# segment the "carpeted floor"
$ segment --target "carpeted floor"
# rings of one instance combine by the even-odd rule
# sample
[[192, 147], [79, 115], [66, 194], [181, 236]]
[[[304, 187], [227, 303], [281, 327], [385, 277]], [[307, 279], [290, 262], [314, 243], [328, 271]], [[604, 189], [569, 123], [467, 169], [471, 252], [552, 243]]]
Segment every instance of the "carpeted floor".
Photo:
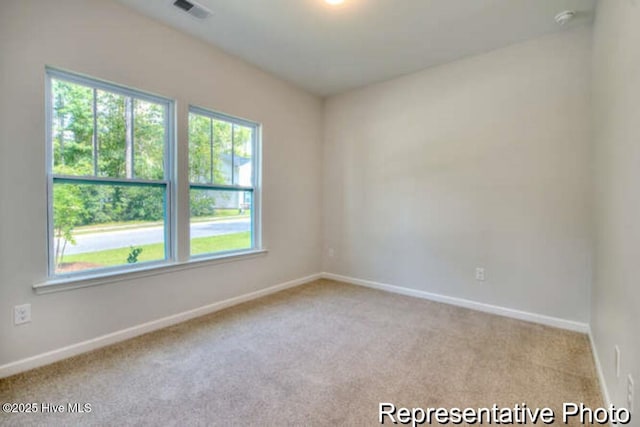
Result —
[[321, 280], [80, 356], [0, 381], [0, 402], [91, 403], [90, 414], [0, 414], [0, 425], [296, 425], [378, 425], [378, 403], [391, 402], [400, 407], [486, 407], [495, 404], [508, 407], [525, 402], [528, 407], [552, 407], [559, 415], [563, 402], [583, 402], [592, 408], [602, 405], [590, 348], [584, 335], [432, 302], [334, 282]]

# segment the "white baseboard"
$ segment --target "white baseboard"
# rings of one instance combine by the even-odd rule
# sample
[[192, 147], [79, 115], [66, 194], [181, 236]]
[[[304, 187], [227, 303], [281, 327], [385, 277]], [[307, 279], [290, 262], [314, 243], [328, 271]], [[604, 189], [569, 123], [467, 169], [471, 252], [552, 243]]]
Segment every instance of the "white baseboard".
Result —
[[595, 365], [599, 381], [601, 393], [604, 400], [605, 407], [609, 407], [611, 405], [611, 401], [604, 375], [602, 367], [592, 331], [590, 328], [588, 335], [591, 347]]
[[460, 298], [447, 296], [409, 288], [397, 286], [330, 273], [324, 272], [321, 276], [324, 278], [390, 292], [398, 294], [420, 298], [462, 307], [498, 315], [517, 319], [583, 333], [589, 333], [589, 325], [585, 323], [533, 313], [518, 310], [474, 301]]
[[170, 326], [252, 300], [290, 288], [305, 284], [321, 278], [321, 273], [308, 276], [283, 283], [253, 292], [166, 317], [78, 343], [0, 366], [0, 378], [2, 378], [52, 363], [109, 345]]
[[324, 278], [385, 291], [444, 303], [513, 318], [589, 334], [604, 396], [609, 401], [596, 350], [587, 324], [478, 302], [455, 297], [446, 296], [409, 288], [402, 287], [330, 273], [318, 273], [301, 278], [184, 312], [149, 322], [102, 336], [0, 366], [0, 378], [2, 378], [52, 363], [150, 332], [170, 326], [274, 293]]

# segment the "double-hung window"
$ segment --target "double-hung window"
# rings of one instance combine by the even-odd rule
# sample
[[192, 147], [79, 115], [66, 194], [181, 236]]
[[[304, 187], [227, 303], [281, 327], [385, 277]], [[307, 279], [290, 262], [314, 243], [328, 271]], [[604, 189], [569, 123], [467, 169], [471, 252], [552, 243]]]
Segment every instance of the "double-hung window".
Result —
[[135, 265], [157, 263], [173, 259], [170, 215], [172, 203], [172, 126], [174, 105], [172, 100], [96, 80], [47, 68], [47, 105], [49, 244], [49, 266], [50, 276], [70, 275], [89, 271], [106, 271], [130, 268]]
[[189, 172], [190, 194], [190, 256], [195, 257], [254, 249], [259, 247], [256, 216], [258, 200], [256, 196], [257, 186], [257, 147], [259, 128], [256, 123], [191, 106], [189, 114]]
[[[188, 129], [188, 150], [178, 150], [174, 141], [176, 124], [174, 100], [83, 76], [47, 68], [46, 105], [49, 250], [49, 277], [55, 279], [75, 276], [92, 278], [126, 271], [176, 263], [180, 260], [225, 257], [260, 250], [259, 215], [259, 148], [260, 126], [253, 122], [192, 106], [182, 122]], [[188, 155], [188, 169], [179, 169], [173, 156]], [[188, 197], [177, 197], [182, 188], [190, 192]], [[181, 248], [188, 248], [190, 253], [180, 253]]]

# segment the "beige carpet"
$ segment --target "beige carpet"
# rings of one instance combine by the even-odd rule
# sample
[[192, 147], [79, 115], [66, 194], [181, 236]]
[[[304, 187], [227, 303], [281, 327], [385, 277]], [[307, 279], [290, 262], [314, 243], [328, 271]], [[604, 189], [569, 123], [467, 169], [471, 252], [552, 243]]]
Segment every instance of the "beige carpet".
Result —
[[496, 403], [505, 407], [524, 402], [530, 407], [551, 407], [559, 411], [563, 401], [582, 402], [592, 407], [602, 406], [588, 339], [584, 335], [413, 298], [322, 280], [45, 367], [0, 381], [0, 402], [89, 402], [93, 410], [87, 414], [24, 415], [0, 414], [1, 425], [352, 425], [377, 425], [379, 401], [410, 407], [485, 407]]

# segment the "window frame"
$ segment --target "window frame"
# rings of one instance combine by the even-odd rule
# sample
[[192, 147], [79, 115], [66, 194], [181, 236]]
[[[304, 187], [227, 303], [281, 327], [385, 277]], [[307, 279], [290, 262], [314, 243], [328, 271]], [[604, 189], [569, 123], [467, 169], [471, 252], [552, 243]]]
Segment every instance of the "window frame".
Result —
[[[174, 100], [164, 97], [91, 77], [46, 66], [45, 71], [45, 108], [46, 148], [45, 152], [46, 170], [47, 218], [47, 276], [49, 280], [75, 279], [84, 277], [95, 278], [163, 266], [173, 263], [177, 257], [175, 232], [177, 228], [174, 213], [176, 208], [175, 159], [174, 160], [175, 144], [176, 109]], [[53, 122], [52, 80], [55, 79], [88, 87], [95, 91], [100, 90], [164, 106], [164, 153], [163, 158], [164, 176], [162, 180], [117, 178], [95, 176], [58, 175], [53, 172], [54, 147], [52, 130]], [[165, 257], [161, 260], [145, 262], [134, 265], [123, 265], [64, 273], [56, 273], [54, 224], [53, 191], [55, 183], [128, 186], [141, 187], [164, 188], [164, 247]], [[94, 118], [94, 138], [96, 131], [95, 102], [93, 106]]]
[[[188, 194], [187, 198], [189, 206], [187, 210], [188, 216], [188, 253], [189, 259], [195, 261], [218, 258], [242, 253], [262, 251], [261, 220], [261, 147], [262, 125], [256, 122], [194, 105], [189, 105], [187, 117], [187, 128], [189, 129], [191, 113], [215, 120], [225, 121], [233, 125], [243, 126], [252, 130], [251, 147], [251, 163], [252, 167], [251, 186], [233, 185], [233, 178], [234, 174], [233, 163], [231, 171], [232, 185], [193, 183], [191, 181], [191, 172], [187, 165], [187, 174]], [[250, 192], [252, 200], [251, 213], [251, 247], [235, 250], [221, 251], [192, 255], [192, 248], [190, 231], [191, 227], [191, 208], [190, 197], [192, 189], [199, 190], [243, 192]], [[190, 148], [190, 135], [187, 129], [187, 162], [189, 166]]]
[[[93, 286], [213, 265], [250, 259], [268, 254], [267, 249], [263, 247], [262, 232], [262, 123], [187, 104], [185, 115], [177, 100], [75, 72], [45, 65], [44, 95], [45, 117], [45, 173], [47, 244], [47, 267], [46, 276], [31, 286], [38, 295]], [[53, 175], [54, 154], [52, 78], [141, 100], [166, 106], [165, 119], [164, 178], [159, 180], [116, 178], [93, 176]], [[132, 265], [123, 265], [62, 273], [55, 273], [55, 246], [53, 208], [53, 197], [54, 181], [71, 183], [148, 186], [165, 188], [164, 211], [165, 259], [145, 262]], [[251, 221], [251, 248], [214, 252], [191, 256], [190, 222], [191, 218], [190, 195], [191, 188], [189, 164], [189, 116], [190, 112], [252, 128], [252, 187], [215, 185], [217, 190], [250, 191], [252, 200]], [[187, 137], [186, 144], [178, 144], [178, 135]], [[200, 183], [193, 187], [203, 187]], [[94, 135], [96, 130], [94, 121]]]

